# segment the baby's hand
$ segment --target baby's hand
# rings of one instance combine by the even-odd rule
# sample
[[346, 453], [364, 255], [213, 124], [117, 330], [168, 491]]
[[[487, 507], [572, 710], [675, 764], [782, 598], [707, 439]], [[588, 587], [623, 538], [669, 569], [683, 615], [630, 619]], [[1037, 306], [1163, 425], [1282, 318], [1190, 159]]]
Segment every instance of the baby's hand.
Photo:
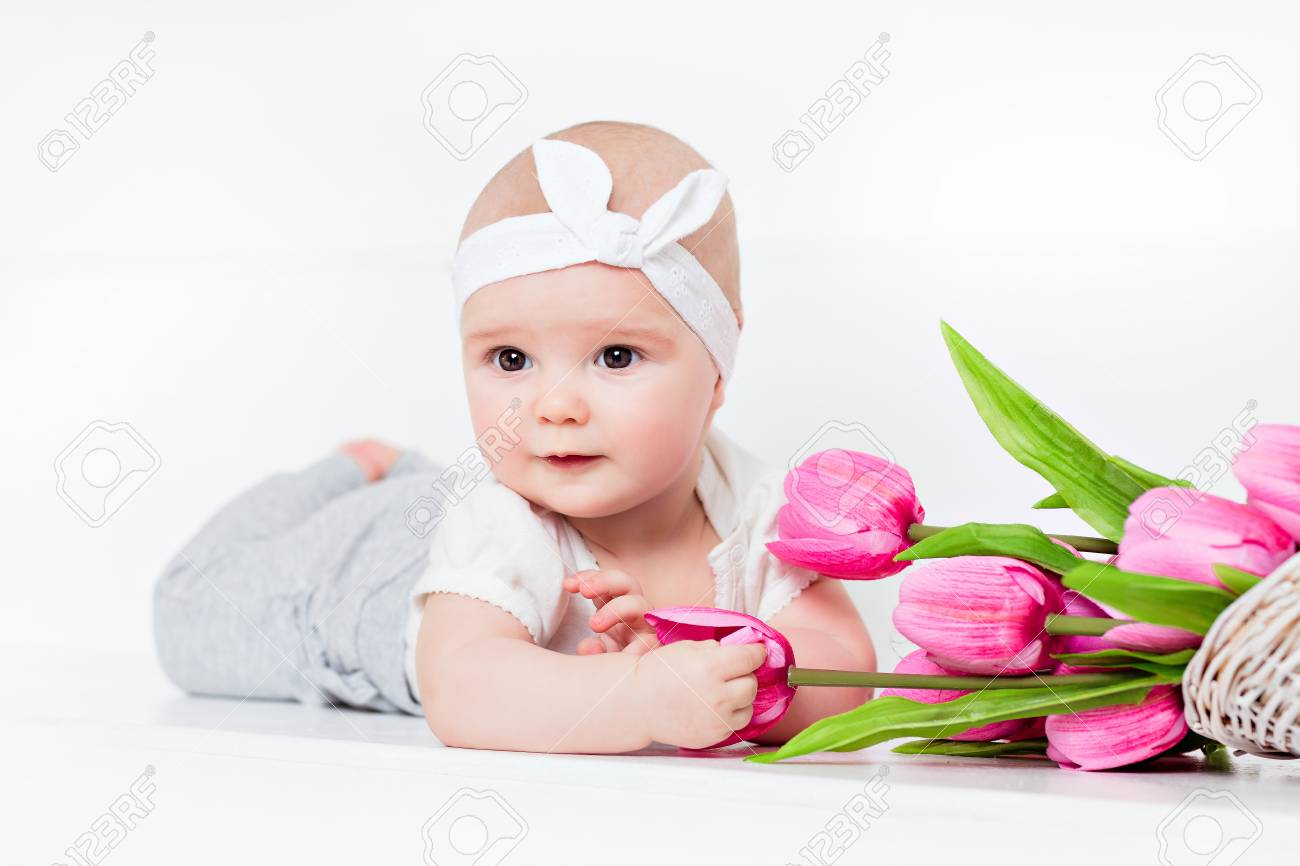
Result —
[[716, 640], [680, 640], [636, 659], [637, 694], [643, 702], [640, 717], [644, 720], [646, 737], [653, 741], [691, 749], [706, 748], [743, 729], [753, 717], [753, 702], [757, 693], [757, 678], [753, 672], [766, 659], [766, 647], [761, 644], [722, 645]]
[[361, 468], [368, 482], [374, 482], [384, 477], [402, 454], [398, 449], [377, 440], [355, 440], [342, 446], [339, 450], [353, 459]]
[[563, 583], [567, 592], [578, 592], [592, 600], [598, 609], [589, 619], [590, 628], [598, 634], [580, 642], [577, 648], [578, 655], [621, 651], [639, 655], [661, 646], [655, 632], [643, 617], [650, 608], [636, 579], [619, 570], [583, 570], [566, 577]]

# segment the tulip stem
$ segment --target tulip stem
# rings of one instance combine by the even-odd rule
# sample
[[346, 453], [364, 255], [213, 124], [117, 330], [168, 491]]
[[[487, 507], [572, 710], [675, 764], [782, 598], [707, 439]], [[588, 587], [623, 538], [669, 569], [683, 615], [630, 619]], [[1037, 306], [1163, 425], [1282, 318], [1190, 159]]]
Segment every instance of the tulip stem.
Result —
[[[1079, 551], [1106, 554], [1114, 554], [1118, 552], [1118, 545], [1109, 539], [1097, 537], [1047, 533], [1049, 537], [1070, 545]], [[910, 540], [916, 542], [937, 534], [952, 527], [917, 524], [912, 524], [908, 529], [907, 534]]]
[[1079, 635], [1098, 636], [1103, 635], [1112, 628], [1120, 625], [1131, 624], [1132, 621], [1101, 617], [1078, 616], [1048, 613], [1046, 620], [1045, 630], [1048, 634], [1057, 635]]
[[987, 688], [1014, 688], [1018, 689], [1070, 685], [1104, 685], [1148, 675], [1138, 671], [1057, 675], [991, 676], [936, 675], [845, 671], [792, 667], [788, 671], [788, 683], [793, 686], [840, 686], [980, 690]]

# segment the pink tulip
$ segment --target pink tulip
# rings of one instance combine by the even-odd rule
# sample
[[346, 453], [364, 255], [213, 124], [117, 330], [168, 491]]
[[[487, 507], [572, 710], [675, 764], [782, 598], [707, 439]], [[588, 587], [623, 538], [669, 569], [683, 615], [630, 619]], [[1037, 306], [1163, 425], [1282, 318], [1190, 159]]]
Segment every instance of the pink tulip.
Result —
[[[993, 723], [970, 729], [960, 733], [947, 735], [949, 739], [968, 741], [988, 741], [1011, 738], [1027, 728], [1033, 720], [1017, 719]], [[946, 689], [886, 688], [879, 692], [880, 697], [897, 696], [924, 703], [944, 703], [970, 693], [968, 690]], [[944, 668], [929, 659], [924, 650], [916, 650], [902, 659], [894, 669], [895, 673], [950, 676], [959, 673]]]
[[1202, 636], [1193, 632], [1175, 627], [1136, 622], [1117, 626], [1108, 631], [1101, 639], [1111, 647], [1136, 651], [1162, 654], [1176, 652], [1180, 650], [1199, 647], [1202, 642]]
[[1099, 708], [1077, 713], [1047, 716], [1045, 727], [1049, 743], [1047, 756], [1066, 769], [1099, 770], [1128, 765], [1150, 758], [1166, 750], [1183, 738], [1187, 730], [1180, 693], [1175, 685], [1154, 686], [1144, 700], [1138, 705], [1127, 704]]
[[752, 706], [752, 717], [746, 726], [707, 748], [717, 748], [757, 737], [777, 723], [787, 711], [795, 695], [796, 688], [788, 684], [787, 672], [795, 663], [792, 646], [783, 635], [759, 619], [733, 611], [708, 607], [676, 606], [655, 609], [644, 614], [646, 622], [653, 627], [661, 644], [668, 644], [680, 640], [717, 640], [721, 644], [763, 643], [767, 650], [766, 660], [754, 672], [757, 679], [758, 690]]
[[[1169, 653], [1200, 646], [1202, 639], [1197, 633], [1174, 627], [1135, 622], [1115, 626], [1101, 636], [1071, 635], [1058, 637], [1054, 653], [1083, 653], [1115, 648], [1156, 653]], [[1072, 589], [1062, 589], [1066, 615], [1092, 617], [1112, 617], [1114, 614]], [[1104, 670], [1106, 668], [1060, 665], [1052, 672], [1060, 674]]]
[[1064, 588], [1059, 583], [1054, 581], [1058, 587], [1061, 587], [1061, 592], [1064, 614], [1073, 616], [1092, 617], [1104, 617], [1109, 616], [1097, 603], [1083, 595], [1077, 590]]
[[936, 663], [953, 670], [984, 674], [1022, 674], [1050, 666], [1053, 644], [1045, 630], [1046, 616], [1064, 610], [1061, 595], [1055, 583], [1032, 565], [1013, 558], [994, 556], [958, 556], [915, 563], [904, 575], [893, 620], [900, 633], [925, 650]]
[[1264, 424], [1253, 427], [1251, 432], [1255, 440], [1250, 447], [1236, 457], [1232, 471], [1247, 490], [1247, 503], [1265, 513], [1295, 538], [1300, 540], [1300, 426]]
[[1146, 491], [1130, 505], [1115, 565], [1123, 570], [1185, 579], [1219, 587], [1223, 586], [1211, 569], [1214, 564], [1226, 564], [1258, 576], [1266, 576], [1295, 552], [1295, 540], [1269, 517], [1253, 507], [1187, 488], [1161, 487]]
[[910, 475], [902, 466], [862, 452], [833, 449], [814, 453], [785, 476], [784, 487], [787, 503], [778, 511], [778, 541], [767, 542], [767, 549], [780, 560], [833, 577], [853, 579], [876, 579], [896, 574], [908, 564], [894, 561], [894, 556], [911, 545], [906, 532], [911, 525], [924, 521], [924, 510], [918, 501]]

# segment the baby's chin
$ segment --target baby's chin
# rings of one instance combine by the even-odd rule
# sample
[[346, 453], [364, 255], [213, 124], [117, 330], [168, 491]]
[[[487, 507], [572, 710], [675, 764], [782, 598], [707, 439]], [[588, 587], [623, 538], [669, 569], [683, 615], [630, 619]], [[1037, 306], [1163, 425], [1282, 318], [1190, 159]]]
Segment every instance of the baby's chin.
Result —
[[515, 487], [516, 491], [533, 503], [564, 516], [579, 518], [600, 518], [623, 512], [629, 507], [614, 481], [603, 475], [601, 466], [595, 465], [578, 471], [553, 469], [542, 465], [539, 472], [534, 472], [523, 487]]

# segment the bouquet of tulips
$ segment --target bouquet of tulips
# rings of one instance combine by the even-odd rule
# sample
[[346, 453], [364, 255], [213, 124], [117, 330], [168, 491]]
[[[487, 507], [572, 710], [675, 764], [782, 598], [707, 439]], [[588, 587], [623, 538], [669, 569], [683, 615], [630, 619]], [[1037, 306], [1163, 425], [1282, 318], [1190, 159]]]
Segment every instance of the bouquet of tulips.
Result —
[[841, 579], [879, 579], [902, 573], [895, 628], [920, 648], [903, 659], [892, 673], [798, 669], [788, 642], [763, 622], [731, 612], [681, 608], [661, 609], [653, 621], [665, 641], [704, 630], [723, 641], [763, 641], [769, 649], [751, 724], [721, 745], [757, 735], [778, 721], [799, 686], [880, 686], [879, 696], [848, 712], [815, 722], [779, 749], [746, 759], [764, 763], [820, 751], [851, 751], [910, 736], [893, 751], [978, 757], [1044, 756], [1066, 769], [1101, 770], [1198, 749], [1216, 759], [1226, 756], [1222, 745], [1188, 728], [1180, 685], [1185, 669], [1219, 614], [1295, 554], [1300, 531], [1300, 427], [1257, 425], [1244, 433], [1246, 447], [1232, 467], [1249, 494], [1245, 505], [1201, 492], [1188, 481], [1166, 478], [1100, 449], [987, 360], [946, 323], [943, 336], [969, 394], [994, 437], [1012, 456], [1041, 475], [1056, 491], [1033, 507], [1070, 509], [1101, 537], [1049, 534], [1027, 524], [968, 523], [948, 528], [927, 526], [910, 475], [901, 466], [866, 453], [837, 450], [815, 453], [788, 474], [773, 555], [789, 563]]

